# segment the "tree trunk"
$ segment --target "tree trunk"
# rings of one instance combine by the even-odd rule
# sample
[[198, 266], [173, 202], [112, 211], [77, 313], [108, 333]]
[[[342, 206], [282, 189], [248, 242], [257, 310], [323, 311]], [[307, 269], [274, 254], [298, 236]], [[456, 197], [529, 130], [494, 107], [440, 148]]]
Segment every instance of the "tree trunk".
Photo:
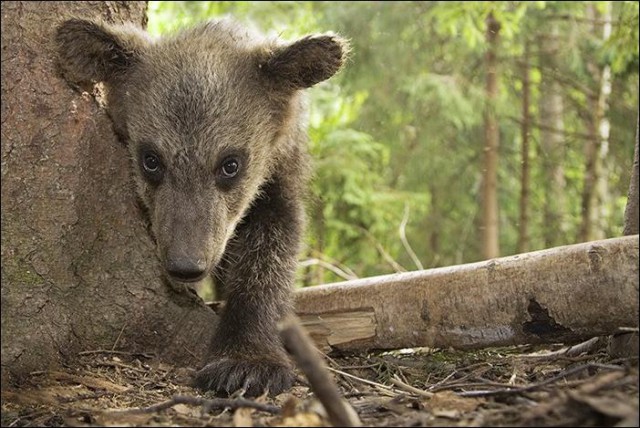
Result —
[[[609, 102], [611, 91], [611, 70], [607, 64], [601, 70], [596, 62], [587, 63], [587, 68], [594, 78], [598, 85], [598, 89], [594, 91], [598, 96], [589, 98], [591, 115], [588, 127], [591, 137], [587, 140], [585, 148], [586, 165], [584, 186], [582, 200], [582, 220], [580, 228], [580, 240], [587, 241], [604, 238], [606, 234], [608, 215], [607, 211], [610, 204], [607, 176], [607, 160], [609, 149], [610, 122], [608, 118]], [[588, 4], [587, 11], [593, 22], [593, 33], [602, 32], [603, 41], [608, 40], [611, 34], [611, 3], [605, 2], [605, 15], [601, 17], [593, 4]]]
[[567, 243], [566, 228], [561, 219], [566, 212], [566, 205], [565, 190], [566, 184], [563, 167], [565, 154], [564, 123], [563, 117], [564, 107], [561, 87], [554, 75], [557, 71], [557, 58], [559, 47], [559, 39], [557, 23], [551, 21], [548, 35], [539, 37], [540, 67], [542, 75], [540, 85], [540, 101], [539, 110], [540, 120], [540, 143], [543, 174], [545, 199], [543, 213], [544, 222], [543, 229], [543, 234], [545, 249]]
[[130, 21], [138, 25], [146, 24], [146, 2], [2, 2], [2, 209], [1, 268], [2, 292], [2, 374], [19, 376], [32, 371], [49, 369], [62, 362], [71, 362], [78, 351], [103, 349], [153, 353], [165, 360], [186, 365], [199, 364], [207, 349], [217, 317], [190, 293], [175, 293], [163, 281], [153, 243], [148, 233], [129, 179], [130, 162], [126, 148], [117, 141], [106, 114], [87, 93], [75, 93], [59, 75], [55, 66], [54, 30], [62, 18], [73, 15], [119, 22]]
[[624, 227], [623, 234], [626, 235], [639, 234], [639, 193], [638, 189], [639, 185], [639, 142], [640, 120], [640, 115], [637, 120], [637, 124], [635, 142], [634, 159], [632, 169], [627, 203], [624, 214]]
[[519, 253], [527, 252], [529, 248], [528, 217], [530, 182], [529, 153], [530, 113], [529, 109], [530, 99], [530, 70], [529, 43], [525, 40], [525, 45], [522, 68], [522, 112], [521, 135], [522, 144], [521, 149], [521, 188], [519, 212], [518, 244], [517, 247]]
[[498, 62], [496, 56], [500, 24], [491, 13], [487, 18], [486, 38], [487, 42], [486, 65], [487, 71], [486, 84], [485, 129], [485, 136], [482, 201], [483, 205], [483, 258], [488, 259], [498, 257], [500, 253], [499, 240], [497, 186], [498, 153], [499, 141], [499, 131], [496, 116], [496, 105], [498, 94], [497, 72]]
[[359, 351], [421, 347], [468, 349], [538, 343], [576, 343], [594, 336], [611, 334], [620, 327], [638, 327], [638, 235], [553, 248], [470, 264], [367, 278], [298, 290], [295, 295], [296, 312], [319, 348], [325, 351]]

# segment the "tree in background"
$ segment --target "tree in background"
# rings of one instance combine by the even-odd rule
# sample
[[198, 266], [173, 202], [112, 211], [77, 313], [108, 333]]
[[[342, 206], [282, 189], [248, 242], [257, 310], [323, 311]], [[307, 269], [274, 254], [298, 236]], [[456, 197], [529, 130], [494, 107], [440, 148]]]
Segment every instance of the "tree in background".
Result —
[[567, 240], [566, 210], [567, 198], [566, 191], [565, 166], [566, 146], [564, 108], [564, 96], [560, 83], [556, 77], [559, 73], [559, 59], [562, 54], [560, 48], [562, 43], [558, 20], [549, 20], [542, 23], [542, 30], [535, 34], [538, 42], [538, 66], [541, 76], [539, 87], [539, 148], [543, 180], [540, 184], [544, 191], [543, 219], [545, 226], [543, 230], [543, 240], [545, 248], [560, 245]]
[[483, 257], [487, 259], [500, 257], [498, 206], [498, 187], [497, 178], [498, 172], [499, 130], [496, 109], [498, 94], [498, 65], [497, 56], [499, 49], [499, 39], [500, 23], [491, 11], [486, 18], [486, 41], [487, 45], [485, 65], [486, 69], [486, 104], [484, 112], [484, 125], [485, 131], [484, 147], [482, 205], [483, 209], [482, 228]]
[[525, 40], [521, 66], [522, 68], [522, 100], [521, 145], [521, 153], [520, 194], [519, 217], [517, 252], [522, 253], [527, 252], [529, 248], [529, 216], [530, 174], [530, 153], [529, 155], [531, 118], [530, 111], [530, 96], [531, 92], [530, 81], [530, 44], [528, 40]]
[[[609, 64], [605, 63], [601, 65], [597, 63], [597, 57], [586, 61], [586, 67], [593, 81], [588, 96], [588, 103], [591, 115], [588, 126], [589, 138], [585, 142], [585, 182], [582, 197], [582, 218], [580, 228], [580, 239], [585, 241], [605, 238], [607, 212], [610, 207], [607, 176], [610, 128], [610, 121], [608, 117], [609, 103], [611, 92], [611, 68]], [[612, 29], [611, 3], [605, 1], [600, 12], [593, 3], [587, 6], [587, 14], [593, 33], [601, 36], [604, 43], [610, 38]], [[594, 37], [593, 44], [598, 43], [598, 39]]]

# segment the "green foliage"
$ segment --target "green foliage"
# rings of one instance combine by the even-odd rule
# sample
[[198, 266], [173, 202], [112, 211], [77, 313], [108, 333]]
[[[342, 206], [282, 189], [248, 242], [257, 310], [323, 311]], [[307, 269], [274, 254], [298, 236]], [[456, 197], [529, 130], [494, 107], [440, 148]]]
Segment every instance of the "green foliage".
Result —
[[[178, 29], [207, 19], [231, 16], [237, 19], [258, 24], [271, 34], [276, 34], [286, 38], [296, 37], [315, 29], [314, 7], [312, 2], [292, 2], [278, 1], [274, 2], [252, 1], [237, 2], [233, 1], [190, 1], [166, 2], [150, 1], [148, 12], [150, 17], [148, 27], [149, 32], [155, 35], [170, 33]], [[290, 22], [295, 22], [296, 26], [291, 26]]]
[[[406, 235], [425, 268], [481, 260], [480, 223], [484, 137], [485, 73], [484, 66], [486, 19], [491, 13], [500, 24], [498, 117], [501, 137], [499, 173], [500, 236], [503, 254], [515, 254], [518, 235], [521, 159], [522, 64], [525, 42], [530, 46], [531, 116], [530, 141], [531, 189], [529, 203], [531, 250], [543, 248], [546, 225], [542, 214], [546, 198], [544, 161], [539, 123], [540, 85], [545, 74], [559, 81], [563, 97], [566, 153], [562, 161], [567, 205], [561, 221], [566, 245], [575, 242], [582, 216], [581, 197], [585, 183], [585, 136], [592, 125], [590, 99], [599, 92], [599, 77], [593, 70], [609, 64], [614, 74], [609, 116], [611, 124], [610, 150], [606, 166], [610, 195], [605, 222], [607, 237], [620, 233], [632, 156], [638, 100], [638, 2], [613, 3], [613, 33], [605, 42], [589, 14], [589, 6], [603, 13], [605, 2], [249, 2], [149, 2], [149, 31], [158, 35], [204, 19], [229, 15], [289, 40], [313, 32], [337, 31], [351, 40], [353, 50], [346, 68], [337, 77], [311, 90], [310, 148], [315, 164], [309, 207], [309, 225], [303, 257], [323, 258], [335, 265], [351, 268], [359, 277], [394, 272], [390, 258], [408, 269], [416, 269], [397, 233], [406, 209], [409, 214]], [[561, 42], [552, 70], [543, 66], [545, 40], [554, 24]], [[304, 285], [339, 280], [334, 273], [312, 265], [299, 278]]]
[[315, 161], [315, 174], [313, 182], [313, 211], [310, 236], [311, 248], [319, 249], [348, 266], [359, 266], [363, 274], [377, 274], [361, 261], [366, 260], [375, 265], [381, 263], [380, 255], [371, 250], [371, 239], [388, 244], [388, 236], [395, 235], [394, 230], [401, 221], [402, 210], [405, 203], [418, 212], [424, 211], [425, 195], [394, 191], [385, 184], [384, 172], [389, 166], [389, 150], [385, 145], [378, 142], [369, 134], [352, 128], [353, 121], [359, 116], [360, 108], [366, 100], [366, 93], [358, 92], [351, 96], [342, 95], [338, 86], [327, 84], [314, 89], [310, 127], [311, 152]]
[[639, 38], [638, 22], [639, 18], [639, 3], [635, 1], [626, 1], [624, 2], [615, 2], [614, 7], [619, 9], [619, 21], [614, 30], [609, 40], [605, 43], [603, 52], [604, 62], [611, 64], [612, 71], [617, 74], [622, 74], [637, 73], [639, 65], [639, 46], [638, 42]]

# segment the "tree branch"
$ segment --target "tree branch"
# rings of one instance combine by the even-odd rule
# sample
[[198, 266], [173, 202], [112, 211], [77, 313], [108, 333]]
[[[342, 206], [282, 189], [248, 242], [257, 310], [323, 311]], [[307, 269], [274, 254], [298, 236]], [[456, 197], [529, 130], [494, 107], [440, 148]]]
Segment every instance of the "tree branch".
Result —
[[399, 227], [399, 233], [402, 244], [416, 266], [420, 270], [425, 270], [419, 259], [413, 250], [409, 243], [407, 239], [405, 230], [409, 217], [409, 204], [405, 203], [403, 219]]
[[298, 319], [295, 315], [288, 315], [280, 324], [280, 335], [287, 351], [291, 353], [296, 362], [307, 378], [314, 392], [326, 410], [332, 425], [345, 427], [362, 426], [358, 416], [345, 399], [342, 398], [335, 382], [329, 373], [324, 362], [320, 357], [319, 351], [315, 348], [307, 334], [302, 328]]

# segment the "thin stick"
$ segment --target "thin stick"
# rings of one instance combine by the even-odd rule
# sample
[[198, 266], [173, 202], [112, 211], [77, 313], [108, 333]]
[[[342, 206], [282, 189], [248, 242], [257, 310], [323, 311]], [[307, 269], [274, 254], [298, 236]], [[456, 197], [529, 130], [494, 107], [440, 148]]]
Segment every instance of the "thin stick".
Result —
[[280, 414], [280, 408], [272, 405], [265, 404], [242, 398], [237, 398], [233, 399], [227, 398], [223, 398], [207, 399], [199, 397], [185, 396], [176, 395], [167, 401], [143, 408], [112, 411], [109, 413], [124, 414], [145, 414], [158, 412], [172, 407], [178, 404], [199, 405], [209, 410], [223, 409], [228, 408], [234, 410], [240, 408], [251, 408], [269, 413], [276, 414]]
[[341, 278], [347, 280], [351, 280], [359, 278], [354, 275], [350, 274], [346, 272], [340, 268], [332, 264], [317, 258], [311, 258], [299, 262], [299, 267], [305, 267], [313, 265], [317, 265], [332, 272]]
[[414, 387], [402, 381], [396, 377], [393, 377], [389, 379], [391, 383], [404, 390], [416, 395], [429, 398], [433, 397], [434, 393], [422, 390]]
[[393, 269], [397, 272], [406, 272], [407, 270], [397, 262], [393, 259], [371, 232], [363, 227], [358, 228], [365, 233], [365, 234], [374, 244], [379, 253], [380, 253], [387, 263], [389, 263]]
[[376, 387], [380, 389], [390, 391], [388, 392], [393, 392], [393, 388], [386, 385], [365, 379], [351, 374], [340, 370], [331, 368], [329, 366], [328, 370], [332, 371], [341, 375], [347, 377], [351, 378], [363, 383]]
[[311, 249], [311, 253], [316, 255], [314, 256], [320, 259], [324, 260], [339, 268], [349, 275], [354, 276], [352, 277], [358, 278], [358, 276], [352, 269], [327, 255], [317, 250]]
[[128, 322], [125, 322], [122, 327], [111, 349], [111, 351], [114, 351], [118, 343], [119, 342], [124, 330], [126, 327]]
[[401, 241], [405, 249], [416, 266], [420, 270], [425, 270], [419, 259], [408, 242], [405, 229], [409, 218], [409, 205], [405, 203], [404, 213], [402, 221], [399, 227], [399, 233]]
[[285, 346], [307, 378], [314, 392], [326, 410], [330, 421], [335, 426], [352, 427], [362, 425], [356, 413], [346, 401], [342, 398], [335, 382], [328, 372], [327, 367], [315, 348], [306, 332], [302, 328], [298, 319], [295, 315], [291, 314], [281, 321], [280, 328], [280, 335]]
[[584, 365], [575, 367], [568, 369], [553, 377], [540, 382], [523, 387], [498, 389], [494, 390], [472, 391], [459, 392], [457, 395], [465, 397], [488, 396], [519, 393], [532, 391], [554, 383], [567, 377], [588, 369], [598, 368], [600, 369], [616, 371], [624, 371], [622, 367], [607, 364], [589, 363]]
[[586, 341], [569, 347], [565, 347], [559, 350], [543, 354], [536, 355], [534, 354], [516, 356], [516, 358], [546, 359], [552, 359], [558, 357], [566, 357], [570, 358], [578, 356], [583, 353], [587, 353], [597, 348], [598, 345], [602, 346], [599, 337], [594, 337]]
[[150, 359], [155, 357], [155, 355], [151, 353], [141, 353], [110, 350], [98, 349], [99, 350], [94, 350], [82, 351], [77, 354], [79, 355], [104, 354], [122, 355], [131, 356], [141, 356]]
[[335, 369], [329, 367], [328, 369], [331, 371], [341, 375], [346, 378], [350, 378], [362, 383], [372, 386], [381, 394], [391, 397], [396, 397], [398, 394], [394, 389], [386, 385], [361, 378], [343, 371]]

